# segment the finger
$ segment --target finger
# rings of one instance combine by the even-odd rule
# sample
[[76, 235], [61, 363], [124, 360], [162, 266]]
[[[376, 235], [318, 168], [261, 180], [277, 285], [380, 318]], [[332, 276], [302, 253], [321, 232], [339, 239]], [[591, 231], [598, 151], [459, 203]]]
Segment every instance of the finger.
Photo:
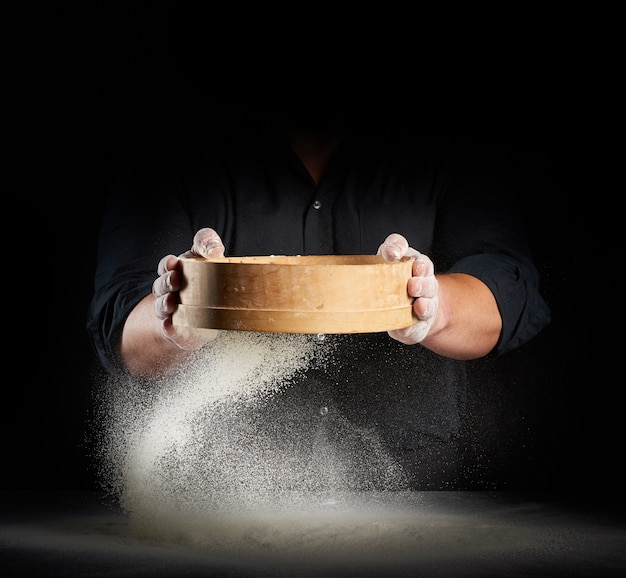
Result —
[[182, 350], [192, 351], [202, 347], [211, 341], [215, 340], [219, 333], [219, 330], [207, 329], [195, 329], [192, 331], [184, 328], [180, 329], [173, 325], [171, 317], [167, 317], [163, 321], [161, 330], [164, 337], [169, 341], [173, 343]]
[[192, 252], [198, 255], [206, 258], [215, 257], [223, 257], [225, 249], [222, 240], [216, 231], [211, 228], [202, 228], [194, 236], [192, 248]]
[[158, 275], [162, 275], [168, 271], [175, 270], [178, 266], [179, 259], [173, 255], [167, 255], [160, 260], [158, 265], [157, 270]]
[[397, 233], [391, 233], [379, 247], [377, 253], [378, 255], [382, 255], [387, 261], [397, 261], [405, 256], [409, 247], [408, 242], [405, 237]]
[[410, 339], [411, 326], [410, 328], [405, 328], [394, 330], [388, 331], [389, 336], [398, 341], [405, 344], [411, 344], [413, 343]]
[[419, 343], [425, 339], [431, 328], [433, 321], [432, 315], [430, 318], [423, 320], [419, 319], [412, 325], [408, 327], [400, 329], [387, 331], [391, 338], [393, 338], [407, 345], [411, 345]]
[[183, 350], [191, 350], [196, 348], [194, 343], [185, 338], [185, 336], [181, 335], [175, 326], [173, 325], [171, 317], [167, 316], [163, 321], [161, 329], [163, 336], [169, 341], [178, 347]]
[[181, 286], [181, 276], [179, 270], [174, 270], [165, 273], [156, 278], [153, 283], [152, 290], [153, 295], [158, 298], [168, 293], [179, 291]]
[[435, 298], [438, 294], [438, 279], [433, 275], [426, 277], [411, 277], [407, 284], [407, 291], [410, 296], [414, 298]]
[[167, 293], [155, 299], [154, 306], [154, 310], [155, 314], [159, 319], [163, 320], [169, 317], [177, 310], [178, 304], [173, 293]]
[[431, 320], [434, 316], [438, 308], [437, 303], [435, 299], [423, 298], [419, 298], [414, 301], [413, 306], [413, 311], [420, 321], [427, 321]]
[[413, 276], [418, 277], [434, 276], [434, 265], [431, 259], [424, 255], [416, 251], [415, 252], [415, 260], [413, 263], [412, 272]]
[[418, 322], [410, 327], [388, 331], [389, 336], [398, 341], [407, 345], [413, 345], [422, 341], [428, 333], [429, 328], [427, 323], [423, 322]]

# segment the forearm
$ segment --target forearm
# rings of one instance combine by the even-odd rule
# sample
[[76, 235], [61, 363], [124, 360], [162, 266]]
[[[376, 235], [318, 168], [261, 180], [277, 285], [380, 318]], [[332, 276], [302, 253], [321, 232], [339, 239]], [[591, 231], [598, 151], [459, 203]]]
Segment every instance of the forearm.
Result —
[[427, 336], [422, 340], [421, 345], [441, 355], [456, 359], [475, 359], [487, 355], [495, 346], [499, 338], [502, 327], [502, 321], [496, 301], [492, 293], [484, 283], [475, 277], [465, 274], [456, 273], [437, 276], [439, 287], [439, 307], [435, 321]]
[[162, 321], [157, 318], [154, 312], [154, 295], [148, 295], [133, 309], [125, 322], [121, 337], [119, 354], [124, 367], [131, 373], [139, 376], [151, 378], [161, 377], [173, 371], [193, 355], [193, 351], [183, 349], [165, 338], [162, 331]]

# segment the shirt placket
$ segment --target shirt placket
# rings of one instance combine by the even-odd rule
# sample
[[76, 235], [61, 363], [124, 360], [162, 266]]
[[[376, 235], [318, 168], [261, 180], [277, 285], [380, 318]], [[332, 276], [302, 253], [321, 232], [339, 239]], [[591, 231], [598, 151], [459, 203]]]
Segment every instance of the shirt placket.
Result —
[[332, 204], [329, 189], [321, 186], [314, 191], [306, 211], [304, 219], [304, 243], [305, 254], [312, 255], [323, 255], [332, 253]]

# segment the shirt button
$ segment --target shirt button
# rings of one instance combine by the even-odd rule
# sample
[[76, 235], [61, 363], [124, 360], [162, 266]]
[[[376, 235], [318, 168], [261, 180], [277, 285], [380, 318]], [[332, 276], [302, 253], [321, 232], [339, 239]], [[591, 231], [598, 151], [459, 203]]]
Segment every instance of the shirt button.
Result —
[[327, 415], [329, 410], [327, 406], [322, 406], [319, 411], [320, 415], [325, 416], [323, 415]]
[[317, 210], [321, 208], [321, 202], [319, 200], [315, 200], [313, 203], [313, 208]]

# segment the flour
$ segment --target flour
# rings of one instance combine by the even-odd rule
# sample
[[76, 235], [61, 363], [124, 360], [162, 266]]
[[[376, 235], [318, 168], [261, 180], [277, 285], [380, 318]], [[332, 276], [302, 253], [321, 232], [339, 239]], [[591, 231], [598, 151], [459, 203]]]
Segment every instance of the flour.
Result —
[[310, 412], [282, 399], [298, 400], [298, 381], [310, 367], [322, 368], [333, 353], [332, 340], [322, 336], [222, 331], [216, 340], [198, 353], [197, 358], [177, 375], [151, 384], [131, 379], [109, 379], [101, 390], [99, 426], [102, 430], [100, 460], [102, 482], [130, 515], [136, 528], [151, 534], [157, 528], [192, 528], [191, 520], [226, 519], [257, 512], [267, 513], [329, 507], [342, 495], [356, 489], [401, 488], [404, 473], [386, 453], [374, 432], [360, 431], [325, 406]]

